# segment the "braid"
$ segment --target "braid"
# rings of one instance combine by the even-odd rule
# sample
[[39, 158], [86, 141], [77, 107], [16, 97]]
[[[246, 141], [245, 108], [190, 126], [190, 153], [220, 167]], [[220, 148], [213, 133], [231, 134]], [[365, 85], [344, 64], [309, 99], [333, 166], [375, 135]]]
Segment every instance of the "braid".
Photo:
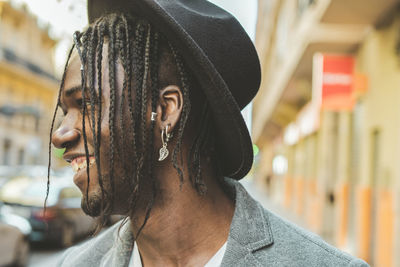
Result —
[[96, 109], [95, 76], [95, 47], [97, 43], [97, 39], [98, 31], [97, 27], [94, 27], [89, 36], [89, 40], [87, 58], [87, 63], [89, 86], [89, 99], [91, 107], [90, 118], [89, 122], [92, 132], [95, 146], [97, 142], [97, 138], [95, 130], [96, 130], [95, 115]]
[[[84, 72], [84, 67], [81, 70], [81, 80], [82, 102], [82, 133], [84, 142], [84, 146], [87, 166], [86, 170], [87, 176], [86, 199], [87, 205], [89, 208], [89, 188], [90, 182], [89, 159], [89, 154], [87, 141], [86, 128], [86, 114], [87, 110], [86, 97], [86, 76]], [[88, 63], [86, 61], [87, 59], [87, 51], [88, 49], [86, 45], [83, 45], [81, 53], [80, 50], [81, 42], [79, 36], [76, 44], [79, 56], [80, 56], [82, 66], [84, 66]], [[88, 40], [88, 35], [89, 37], [93, 29], [89, 28], [85, 34], [84, 34], [82, 39], [82, 43], [86, 43]]]
[[146, 38], [145, 52], [144, 61], [144, 66], [143, 81], [141, 91], [142, 89], [142, 95], [141, 116], [141, 132], [143, 151], [141, 152], [144, 152], [146, 148], [147, 140], [146, 128], [147, 106], [147, 91], [149, 70], [150, 52], [151, 29], [149, 25]]
[[[158, 91], [158, 70], [156, 62], [158, 62], [158, 33], [154, 33], [152, 37], [152, 42], [150, 42], [150, 50], [149, 59], [151, 63], [150, 69], [151, 91], [151, 108], [152, 112], [156, 111]], [[136, 234], [136, 239], [140, 234], [143, 228], [146, 224], [150, 216], [151, 211], [156, 197], [157, 189], [157, 185], [153, 170], [155, 161], [154, 157], [154, 153], [151, 152], [155, 150], [154, 149], [153, 138], [150, 138], [149, 141], [149, 147], [148, 151], [150, 151], [147, 162], [149, 162], [148, 170], [152, 185], [152, 196], [146, 210], [145, 218], [141, 226]], [[151, 121], [150, 128], [150, 136], [152, 137], [154, 135], [155, 121]]]
[[[132, 61], [132, 55], [137, 55], [133, 52], [136, 51], [136, 43], [132, 41], [130, 33], [131, 32], [131, 28], [130, 24], [125, 16], [121, 16], [122, 23], [121, 30], [125, 30], [125, 40], [121, 43], [125, 44], [120, 52], [120, 56], [123, 60], [122, 61], [125, 74], [124, 83], [124, 87], [127, 91], [128, 103], [129, 114], [130, 120], [130, 125], [132, 136], [130, 136], [131, 144], [130, 144], [133, 149], [132, 165], [137, 167], [138, 159], [137, 154], [136, 129], [138, 109], [138, 101], [141, 101], [135, 96], [135, 108], [133, 108], [133, 104], [132, 85], [132, 71], [133, 65], [137, 63]], [[129, 202], [131, 203], [131, 207], [135, 208], [138, 194], [137, 193], [139, 189], [138, 176], [138, 172], [136, 169], [136, 174], [134, 175], [134, 179], [128, 179], [129, 188], [131, 188], [131, 193]], [[140, 91], [136, 87], [136, 92]], [[138, 33], [138, 30], [135, 31]]]
[[49, 194], [50, 186], [50, 179], [51, 159], [51, 155], [52, 137], [55, 121], [58, 109], [60, 105], [61, 92], [65, 82], [66, 72], [74, 47], [74, 44], [69, 51], [64, 69], [64, 70], [61, 81], [57, 98], [55, 110], [54, 110], [50, 129], [49, 140], [48, 151], [49, 149], [48, 156], [48, 162], [47, 177], [46, 194], [44, 204], [44, 214], [45, 214], [47, 202]]
[[[126, 82], [127, 91], [128, 95], [128, 106], [130, 118], [131, 128], [133, 136], [132, 141], [132, 146], [135, 147], [135, 142], [134, 144], [135, 136], [135, 115], [133, 110], [132, 97], [132, 58], [131, 60], [132, 52], [132, 46], [133, 46], [130, 35], [130, 27], [127, 20], [125, 16], [122, 16], [122, 20], [124, 24], [125, 30], [125, 45], [123, 49], [126, 53], [126, 58], [124, 64], [125, 77], [124, 82]], [[136, 155], [136, 150], [134, 150], [133, 160], [135, 165]]]
[[[151, 98], [151, 102], [152, 112], [156, 112], [158, 93], [159, 87], [158, 89], [159, 84], [158, 77], [158, 71], [159, 53], [159, 33], [155, 32], [153, 37], [153, 41], [151, 44], [151, 52], [152, 50], [151, 59], [151, 83], [152, 87], [151, 94], [152, 92]], [[152, 121], [153, 123], [154, 125], [154, 121]]]
[[[125, 39], [122, 43], [124, 44], [120, 51], [120, 55], [123, 59], [122, 61], [125, 74], [124, 81], [124, 88], [123, 93], [126, 88], [127, 92], [128, 102], [128, 106], [130, 121], [130, 125], [131, 129], [132, 137], [131, 147], [135, 147], [135, 116], [133, 108], [132, 99], [132, 57], [133, 43], [130, 36], [131, 28], [125, 16], [120, 17], [124, 26], [120, 28], [125, 30]], [[132, 188], [132, 201], [130, 202], [136, 203], [136, 199], [138, 188], [138, 183], [134, 183], [133, 178], [128, 180], [130, 188]], [[135, 167], [137, 162], [136, 160], [137, 158], [136, 149], [134, 149], [133, 163]]]
[[[87, 77], [89, 81], [89, 97], [91, 108], [89, 123], [92, 133], [94, 145], [96, 148], [97, 144], [96, 126], [95, 115], [96, 109], [95, 76], [95, 47], [97, 43], [97, 38], [98, 32], [97, 27], [93, 27], [93, 31], [89, 31], [88, 41], [87, 58], [87, 67], [88, 73]], [[89, 166], [89, 161], [86, 165]], [[86, 103], [83, 104], [86, 106]]]
[[[159, 47], [158, 39], [159, 37], [157, 32], [155, 32], [153, 36], [153, 42], [151, 42], [151, 59], [150, 57], [151, 65], [150, 71], [151, 87], [151, 109], [152, 113], [156, 112], [158, 93], [158, 88], [159, 84], [158, 77], [158, 65], [155, 63], [159, 62], [159, 50], [158, 45]], [[155, 121], [151, 120], [150, 131], [149, 137], [150, 136], [154, 136]], [[150, 150], [148, 151], [154, 151], [154, 149], [153, 138], [149, 138], [149, 143]], [[150, 170], [152, 170], [154, 166], [153, 167], [154, 159], [154, 155], [155, 154], [151, 153], [151, 158], [150, 162], [152, 163]]]
[[179, 75], [180, 80], [183, 93], [183, 98], [184, 104], [182, 110], [181, 118], [179, 122], [178, 137], [178, 141], [176, 146], [173, 151], [173, 165], [176, 170], [178, 174], [182, 185], [183, 181], [183, 170], [179, 167], [177, 157], [178, 153], [181, 152], [181, 163], [183, 162], [181, 149], [183, 133], [189, 114], [191, 107], [189, 97], [189, 89], [187, 76], [184, 69], [183, 63], [180, 57], [174, 47], [169, 43], [170, 48], [174, 57]]
[[[104, 200], [105, 195], [106, 193], [104, 189], [102, 177], [101, 172], [100, 159], [101, 137], [101, 127], [102, 105], [102, 53], [104, 41], [105, 28], [103, 24], [97, 23], [98, 33], [98, 38], [97, 53], [96, 51], [97, 57], [97, 70], [98, 92], [98, 102], [97, 125], [97, 135], [95, 147], [95, 158], [98, 174], [99, 183], [102, 193], [102, 200]], [[104, 202], [102, 201], [102, 209], [103, 211]]]
[[[125, 99], [126, 90], [128, 82], [127, 83], [128, 78], [126, 68], [126, 49], [125, 34], [124, 25], [120, 25], [117, 27], [116, 34], [116, 48], [119, 54], [119, 57], [124, 68], [124, 75], [123, 86], [121, 96], [119, 111], [120, 117], [119, 126], [119, 130], [121, 134], [122, 145], [126, 143], [124, 122], [123, 121], [123, 113], [124, 109]], [[125, 162], [125, 153], [119, 153], [120, 158], [121, 162]], [[127, 176], [127, 172], [126, 168], [123, 168], [124, 175], [123, 179], [126, 179]], [[122, 146], [122, 148], [125, 152], [126, 147], [127, 146]]]
[[141, 88], [144, 69], [143, 56], [142, 57], [143, 51], [144, 27], [141, 21], [139, 21], [136, 26], [134, 45], [133, 50], [134, 54], [133, 56], [134, 60], [133, 65], [135, 75], [136, 73], [135, 79], [135, 83], [136, 89], [135, 87], [134, 110], [134, 125], [133, 138], [135, 158], [134, 157], [135, 162], [135, 166], [137, 166], [137, 170], [135, 174], [134, 183], [136, 186], [135, 190], [138, 190], [139, 182], [140, 169], [141, 169], [140, 159], [138, 159], [137, 151], [139, 151], [137, 140], [136, 130], [139, 128], [138, 124], [140, 120], [139, 113], [139, 108], [141, 105], [142, 95], [142, 91], [138, 88]]
[[190, 150], [189, 156], [189, 160], [191, 167], [189, 176], [197, 191], [203, 195], [206, 191], [206, 186], [201, 176], [201, 151], [203, 150], [204, 146], [208, 139], [209, 132], [210, 126], [209, 128], [210, 117], [211, 115], [208, 106], [207, 102], [205, 102], [201, 113], [198, 133], [194, 140]]
[[[99, 233], [102, 227], [106, 224], [108, 216], [111, 212], [111, 205], [105, 201], [107, 192], [104, 188], [103, 179], [101, 172], [100, 150], [101, 146], [101, 128], [102, 106], [102, 53], [104, 41], [104, 35], [106, 30], [103, 24], [102, 25], [100, 19], [94, 26], [95, 30], [96, 38], [89, 46], [93, 46], [92, 52], [90, 54], [92, 58], [91, 62], [93, 70], [93, 75], [90, 75], [90, 83], [94, 88], [90, 88], [92, 99], [96, 98], [94, 84], [95, 84], [96, 76], [97, 74], [98, 87], [98, 91], [97, 100], [90, 103], [93, 108], [98, 104], [97, 121], [94, 120], [94, 115], [92, 115], [93, 125], [94, 153], [97, 171], [98, 173], [98, 179], [102, 197], [101, 200], [101, 206], [100, 215], [98, 218], [98, 224], [93, 234]], [[95, 114], [94, 109], [92, 109], [92, 114]], [[97, 128], [97, 133], [95, 129], [95, 128]]]
[[[147, 98], [148, 82], [148, 78], [150, 69], [150, 51], [151, 33], [151, 29], [150, 25], [148, 25], [146, 38], [144, 60], [144, 65], [143, 80], [141, 88], [142, 93], [141, 118], [141, 131], [140, 129], [142, 140], [142, 155], [139, 162], [138, 171], [140, 173], [139, 178], [144, 177], [144, 171], [151, 172], [149, 165], [151, 166], [148, 161], [149, 160], [147, 146], [147, 131], [146, 127], [147, 109]], [[152, 196], [146, 208], [145, 217], [143, 222], [137, 233], [135, 234], [135, 238], [137, 239], [146, 223], [150, 215], [151, 210], [154, 202], [155, 196], [155, 190], [153, 190]]]
[[115, 139], [114, 141], [115, 133], [115, 127], [114, 123], [115, 119], [115, 99], [117, 92], [116, 93], [115, 68], [115, 38], [114, 29], [116, 20], [114, 16], [110, 24], [108, 33], [110, 39], [109, 43], [108, 56], [109, 74], [110, 96], [109, 120], [110, 140], [110, 171], [109, 173], [112, 192], [111, 201], [111, 207], [113, 202], [115, 192], [114, 173], [114, 168], [115, 146]]

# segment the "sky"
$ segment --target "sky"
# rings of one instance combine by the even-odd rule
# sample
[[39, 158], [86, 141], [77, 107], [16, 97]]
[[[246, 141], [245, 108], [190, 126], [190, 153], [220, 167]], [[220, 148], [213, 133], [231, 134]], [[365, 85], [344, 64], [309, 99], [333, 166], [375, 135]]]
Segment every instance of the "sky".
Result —
[[223, 8], [228, 11], [235, 16], [245, 29], [249, 35], [254, 41], [255, 37], [256, 26], [257, 14], [257, 0], [208, 0], [211, 2]]
[[[11, 2], [18, 6], [19, 5], [25, 4], [31, 13], [38, 17], [39, 23], [43, 26], [50, 25], [50, 35], [60, 41], [55, 51], [55, 58], [56, 72], [61, 74], [65, 60], [67, 52], [72, 43], [72, 34], [77, 30], [81, 30], [87, 25], [86, 8], [86, 1], [82, 0], [11, 0]], [[257, 0], [210, 0], [210, 1], [232, 13], [239, 21], [247, 31], [250, 37], [254, 39], [257, 13]]]

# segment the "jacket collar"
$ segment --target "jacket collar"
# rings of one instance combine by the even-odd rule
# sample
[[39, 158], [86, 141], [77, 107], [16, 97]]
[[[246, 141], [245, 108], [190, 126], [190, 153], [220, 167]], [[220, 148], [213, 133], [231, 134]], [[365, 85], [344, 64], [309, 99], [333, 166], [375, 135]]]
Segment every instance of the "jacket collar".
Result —
[[133, 251], [134, 239], [131, 230], [131, 224], [129, 220], [124, 223], [122, 222], [115, 225], [119, 227], [114, 229], [114, 240], [112, 249], [110, 250], [110, 254], [105, 257], [101, 265], [101, 267], [111, 266], [120, 267], [124, 266], [128, 266]]
[[236, 266], [240, 262], [246, 263], [249, 266], [257, 266], [261, 265], [257, 262], [252, 253], [273, 243], [273, 238], [271, 229], [269, 219], [262, 206], [251, 197], [240, 183], [231, 179], [227, 178], [225, 180], [228, 192], [235, 200], [235, 210], [230, 229], [228, 240], [226, 253], [225, 253], [222, 266]]
[[[268, 216], [263, 210], [263, 207], [251, 197], [240, 183], [230, 178], [225, 178], [226, 189], [231, 198], [235, 200], [235, 210], [231, 225], [226, 249], [221, 266], [262, 266], [255, 258], [252, 253], [273, 243], [273, 238]], [[131, 255], [134, 241], [130, 228], [130, 222], [128, 221], [120, 227], [120, 231], [116, 231], [114, 237], [114, 246], [110, 258], [106, 261], [114, 266], [128, 266]]]

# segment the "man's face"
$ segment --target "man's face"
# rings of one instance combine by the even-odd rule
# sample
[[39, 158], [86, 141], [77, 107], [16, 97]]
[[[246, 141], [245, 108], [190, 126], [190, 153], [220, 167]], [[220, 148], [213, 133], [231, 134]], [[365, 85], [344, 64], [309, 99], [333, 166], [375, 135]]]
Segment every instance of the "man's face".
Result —
[[[86, 166], [86, 157], [82, 125], [83, 116], [82, 111], [82, 105], [81, 74], [80, 69], [81, 63], [78, 54], [74, 53], [69, 64], [66, 74], [64, 85], [62, 89], [60, 100], [60, 105], [65, 115], [60, 126], [54, 133], [52, 137], [53, 144], [57, 147], [66, 149], [63, 158], [70, 163], [75, 173], [73, 180], [82, 192], [83, 196], [82, 203], [82, 208], [88, 215], [95, 216], [100, 215], [101, 207], [102, 193], [99, 181], [99, 175], [94, 155], [95, 147], [91, 125], [95, 122], [90, 121], [92, 108], [89, 103], [89, 90], [86, 90], [86, 97], [87, 107], [85, 119], [85, 128], [89, 158], [89, 171], [90, 182], [88, 185], [88, 180]], [[111, 193], [110, 170], [110, 140], [109, 121], [110, 89], [108, 75], [102, 75], [102, 99], [101, 103], [96, 103], [96, 114], [101, 104], [102, 112], [100, 122], [101, 126], [100, 169], [104, 189], [106, 193]], [[114, 194], [120, 196], [114, 200], [113, 212], [118, 213], [125, 213], [127, 209], [126, 204], [119, 200], [124, 198], [128, 193], [123, 190], [124, 186], [119, 186], [124, 174], [122, 171], [123, 167], [122, 163], [118, 162], [119, 157], [115, 157], [114, 172], [115, 188], [119, 191]], [[123, 72], [121, 64], [117, 64], [116, 71], [116, 86], [117, 95], [120, 95], [122, 90]], [[104, 59], [102, 73], [108, 74], [108, 65]], [[119, 109], [116, 108], [116, 119], [121, 116]], [[98, 82], [95, 81], [96, 94], [98, 94]], [[116, 100], [116, 107], [119, 106], [119, 96]], [[122, 146], [118, 145], [113, 149], [117, 150]], [[107, 194], [106, 194], [106, 202], [111, 200], [107, 199]], [[118, 123], [118, 119], [114, 120]], [[88, 188], [88, 196], [86, 194]]]

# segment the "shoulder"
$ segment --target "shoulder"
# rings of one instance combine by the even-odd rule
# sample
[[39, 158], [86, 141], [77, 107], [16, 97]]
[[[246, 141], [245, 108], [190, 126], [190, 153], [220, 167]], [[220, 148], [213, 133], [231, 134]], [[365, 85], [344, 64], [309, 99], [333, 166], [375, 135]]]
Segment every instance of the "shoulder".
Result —
[[263, 208], [265, 218], [268, 218], [270, 228], [273, 238], [273, 243], [271, 247], [260, 250], [258, 254], [260, 258], [267, 255], [271, 258], [271, 254], [283, 264], [281, 265], [288, 266], [368, 266], [368, 264], [363, 261], [352, 256], [330, 245], [321, 239], [319, 236], [301, 228], [283, 219], [269, 211]]
[[232, 266], [239, 261], [243, 262], [243, 266], [333, 266], [369, 266], [364, 261], [357, 259], [346, 253], [324, 242], [320, 237], [297, 226], [283, 219], [277, 215], [267, 210], [257, 201], [252, 198], [244, 187], [239, 183], [230, 179], [225, 179], [225, 186], [227, 193], [235, 199], [235, 211], [228, 240], [228, 252], [225, 258], [225, 266]]
[[114, 244], [115, 237], [118, 233], [120, 222], [115, 224], [101, 233], [97, 236], [81, 244], [72, 247], [66, 250], [60, 259], [58, 266], [67, 267], [72, 266], [76, 267], [83, 266], [100, 266], [100, 264], [107, 256], [111, 250]]

